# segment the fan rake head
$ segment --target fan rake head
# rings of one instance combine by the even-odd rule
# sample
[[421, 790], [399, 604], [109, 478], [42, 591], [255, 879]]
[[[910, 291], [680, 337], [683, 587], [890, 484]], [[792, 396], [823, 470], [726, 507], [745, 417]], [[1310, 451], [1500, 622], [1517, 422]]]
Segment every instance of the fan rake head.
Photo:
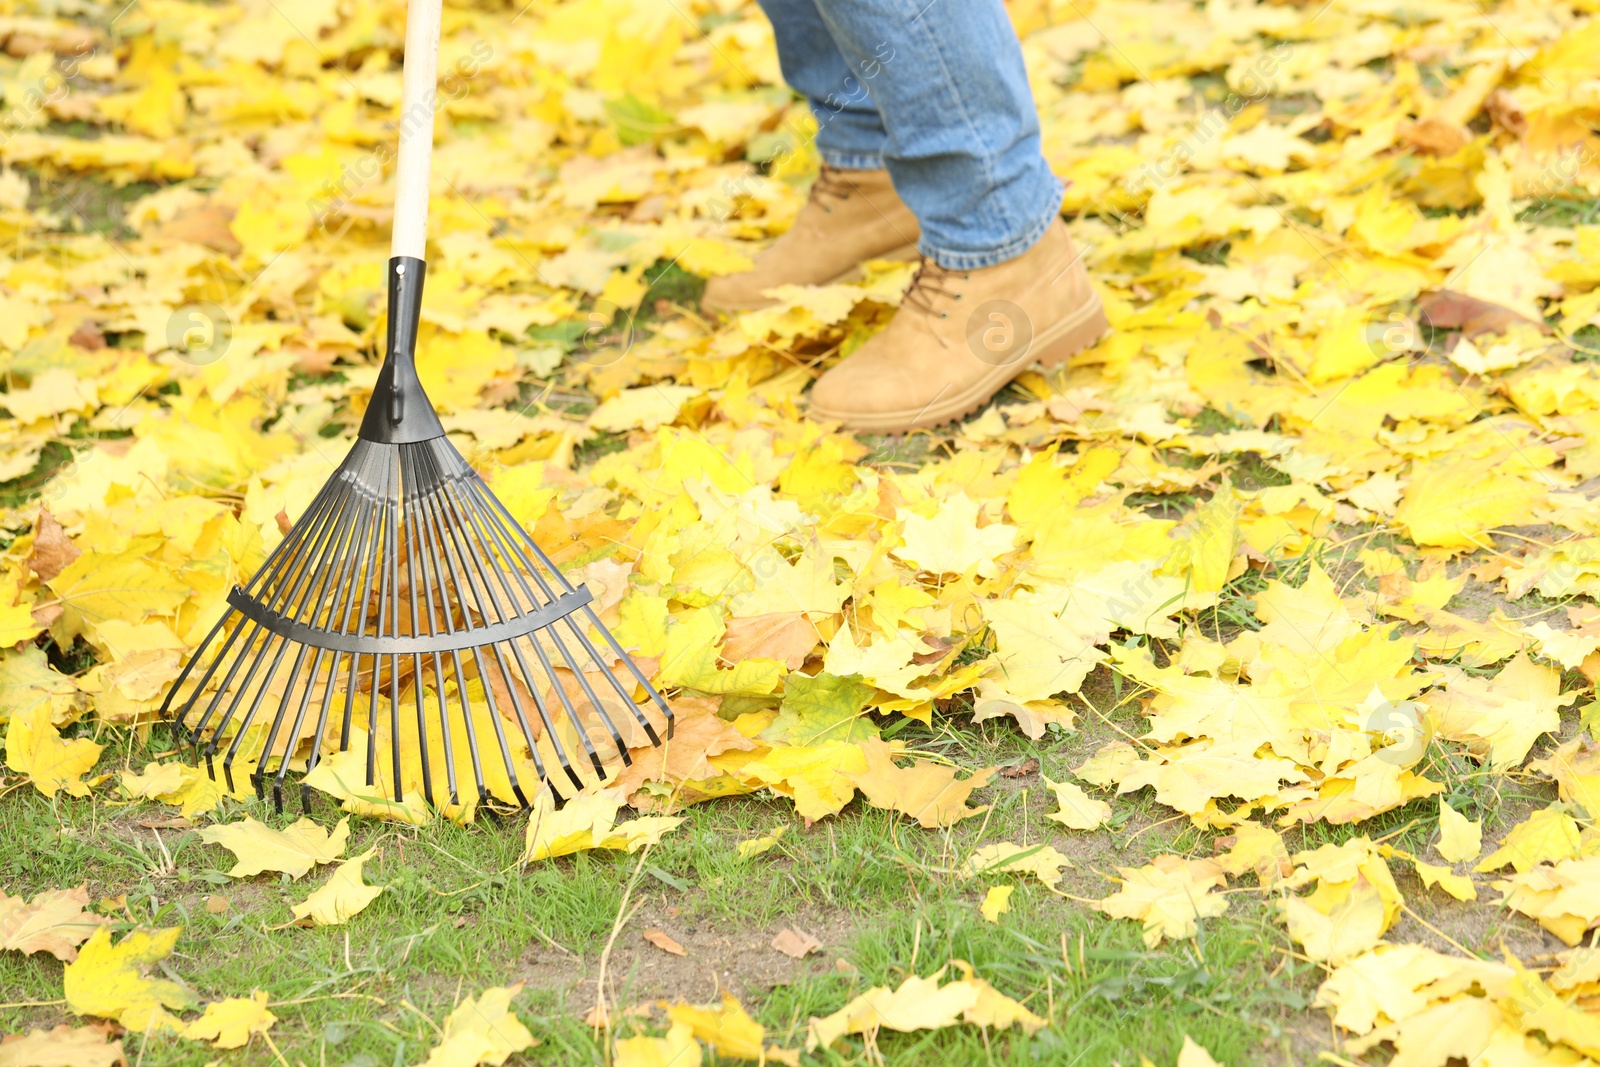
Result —
[[628, 764], [630, 746], [661, 743], [660, 726], [670, 736], [673, 712], [599, 619], [587, 588], [572, 586], [448, 440], [416, 378], [412, 358], [423, 262], [398, 256], [390, 262], [390, 350], [357, 442], [339, 468], [249, 583], [228, 593], [228, 606], [168, 693], [163, 714], [176, 705], [176, 723], [203, 752], [214, 777], [217, 753], [230, 789], [236, 757], [253, 766], [252, 781], [264, 797], [268, 780], [280, 811], [286, 774], [304, 746], [306, 773], [315, 771], [337, 723], [339, 752], [365, 734], [365, 786], [405, 803], [414, 792], [430, 806], [458, 806], [467, 774], [479, 804], [497, 798], [529, 807], [529, 785], [548, 784], [558, 804], [565, 784], [582, 791], [589, 769], [602, 780], [613, 754]]

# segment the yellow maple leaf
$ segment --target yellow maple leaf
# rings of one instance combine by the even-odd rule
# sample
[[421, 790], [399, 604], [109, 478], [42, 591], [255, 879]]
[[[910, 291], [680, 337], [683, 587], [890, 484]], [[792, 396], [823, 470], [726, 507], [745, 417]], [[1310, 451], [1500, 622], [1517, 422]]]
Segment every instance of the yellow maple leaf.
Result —
[[1087, 831], [1096, 829], [1105, 823], [1111, 814], [1110, 805], [1104, 801], [1089, 797], [1082, 788], [1071, 782], [1055, 782], [1046, 777], [1044, 781], [1054, 794], [1058, 807], [1057, 812], [1049, 813], [1046, 817], [1071, 829]]
[[264, 1034], [278, 1019], [268, 1008], [268, 993], [256, 990], [248, 997], [235, 997], [207, 1004], [203, 1016], [187, 1024], [182, 1033], [186, 1039], [211, 1042], [214, 1047], [228, 1049], [244, 1047], [255, 1033]]
[[1419, 698], [1427, 705], [1440, 737], [1466, 743], [1479, 758], [1486, 758], [1491, 769], [1502, 770], [1521, 764], [1539, 736], [1560, 728], [1560, 708], [1577, 699], [1578, 692], [1561, 693], [1560, 671], [1537, 663], [1525, 652], [1516, 656], [1491, 679], [1459, 673], [1441, 690], [1436, 689]]
[[1469, 820], [1449, 806], [1441, 796], [1440, 801], [1440, 840], [1437, 846], [1440, 855], [1450, 863], [1466, 862], [1477, 859], [1481, 852], [1482, 822]]
[[156, 931], [138, 927], [113, 946], [110, 927], [101, 926], [80, 949], [78, 958], [64, 968], [64, 993], [69, 1009], [80, 1015], [92, 1015], [115, 1020], [128, 1030], [141, 1033], [151, 1029], [181, 1031], [184, 1025], [166, 1010], [191, 1008], [198, 1000], [190, 990], [170, 980], [142, 977], [140, 967], [160, 961], [170, 954], [182, 930], [179, 926]]
[[1577, 821], [1559, 804], [1553, 804], [1547, 808], [1535, 811], [1506, 834], [1498, 848], [1474, 867], [1477, 872], [1497, 870], [1509, 864], [1519, 873], [1525, 873], [1541, 863], [1553, 863], [1577, 857], [1580, 853], [1581, 841]]
[[902, 546], [891, 550], [896, 557], [934, 574], [951, 573], [960, 575], [973, 571], [982, 576], [991, 577], [997, 573], [996, 560], [1014, 548], [1016, 527], [996, 522], [980, 528], [978, 524], [979, 503], [958, 491], [951, 497], [941, 501], [934, 517], [930, 519], [902, 508], [897, 515], [903, 525]]
[[947, 827], [985, 811], [987, 807], [967, 807], [967, 801], [973, 791], [988, 784], [997, 768], [991, 767], [978, 770], [963, 780], [956, 780], [956, 769], [919, 760], [910, 768], [899, 767], [893, 760], [899, 753], [888, 743], [870, 737], [858, 746], [866, 761], [866, 769], [852, 774], [854, 784], [873, 806], [899, 811], [914, 818], [925, 828]]
[[779, 841], [788, 828], [788, 825], [779, 825], [771, 833], [754, 838], [738, 842], [736, 848], [736, 854], [740, 860], [747, 860], [770, 851]]
[[511, 1001], [521, 992], [522, 983], [510, 986], [488, 988], [476, 998], [465, 997], [445, 1020], [438, 1044], [432, 1048], [423, 1067], [476, 1067], [480, 1064], [501, 1065], [512, 1055], [532, 1047], [538, 1043], [510, 1008]]
[[674, 1023], [664, 1037], [640, 1035], [619, 1039], [615, 1042], [612, 1060], [614, 1067], [699, 1067], [703, 1061], [701, 1045], [694, 1038], [692, 1028], [685, 1023]]
[[332, 862], [342, 854], [349, 834], [348, 818], [342, 818], [331, 834], [307, 818], [301, 818], [284, 830], [276, 830], [248, 816], [240, 822], [206, 827], [199, 831], [202, 841], [221, 845], [236, 855], [237, 863], [227, 874], [240, 879], [267, 871], [286, 873], [293, 878], [301, 877], [317, 865]]
[[1146, 866], [1137, 868], [1119, 867], [1122, 889], [1100, 901], [1099, 908], [1112, 917], [1139, 919], [1144, 924], [1143, 939], [1147, 947], [1153, 948], [1163, 940], [1195, 937], [1199, 919], [1220, 916], [1228, 909], [1228, 898], [1209, 892], [1226, 884], [1220, 867], [1212, 860], [1188, 860], [1178, 856], [1162, 855]]
[[1156, 573], [1181, 577], [1186, 581], [1184, 607], [1202, 608], [1210, 605], [1234, 572], [1235, 558], [1240, 543], [1239, 522], [1242, 502], [1230, 486], [1225, 483], [1210, 500], [1196, 508], [1182, 521], [1172, 535], [1178, 542]]
[[585, 792], [569, 800], [558, 812], [546, 789], [536, 797], [530, 816], [525, 840], [524, 861], [531, 862], [595, 848], [622, 850], [632, 853], [680, 825], [684, 819], [672, 816], [647, 816], [620, 823], [615, 820], [622, 803], [606, 794]]
[[667, 1006], [667, 1016], [672, 1025], [687, 1025], [695, 1039], [710, 1047], [717, 1055], [735, 1059], [754, 1060], [775, 1058], [763, 1047], [764, 1027], [749, 1016], [737, 998], [724, 992], [721, 1005], [701, 1007], [682, 1003]]
[[17, 573], [9, 573], [0, 578], [0, 648], [11, 649], [24, 642], [30, 641], [44, 630], [33, 614], [34, 606], [30, 598], [24, 597], [20, 590], [19, 579]]
[[796, 808], [805, 819], [814, 820], [837, 813], [854, 797], [856, 790], [855, 777], [868, 769], [868, 758], [859, 746], [841, 741], [828, 741], [821, 744], [803, 747], [778, 746], [760, 758], [744, 763], [738, 772], [738, 777], [769, 787], [794, 799]]
[[877, 986], [855, 997], [851, 1002], [830, 1016], [810, 1018], [807, 1049], [827, 1048], [846, 1034], [872, 1034], [881, 1029], [909, 1032], [946, 1028], [964, 1022], [980, 1025], [1020, 1025], [1030, 1034], [1045, 1022], [971, 974], [970, 968], [962, 965], [968, 977], [940, 985], [945, 966], [926, 978], [910, 975], [895, 990]]
[[1177, 1061], [1176, 1067], [1222, 1067], [1205, 1048], [1193, 1040], [1189, 1035], [1185, 1034]]
[[1577, 945], [1588, 930], [1600, 924], [1600, 858], [1562, 859], [1551, 866], [1540, 865], [1525, 872], [1518, 872], [1491, 884], [1503, 893], [1502, 905], [1532, 917], [1568, 945]]
[[999, 916], [1011, 910], [1010, 898], [1016, 887], [1012, 884], [1002, 886], [993, 886], [988, 889], [979, 909], [985, 920], [991, 923], [999, 923]]
[[1069, 858], [1050, 845], [1044, 844], [1024, 846], [1011, 842], [999, 842], [979, 847], [968, 858], [957, 873], [965, 880], [981, 875], [1011, 872], [1032, 874], [1048, 888], [1054, 889], [1062, 879], [1061, 869], [1073, 867]]
[[775, 689], [784, 671], [783, 665], [776, 661], [750, 660], [740, 661], [732, 670], [723, 670], [718, 665], [717, 650], [726, 628], [716, 611], [702, 608], [679, 618], [666, 632], [666, 640], [656, 681], [659, 686], [676, 686], [712, 694], [766, 695]]
[[363, 864], [376, 853], [373, 849], [338, 864], [328, 881], [291, 909], [296, 919], [319, 926], [343, 924], [360, 912], [383, 892], [384, 887], [367, 885], [364, 881]]
[[1243, 822], [1234, 827], [1230, 836], [1217, 841], [1217, 847], [1228, 846], [1228, 850], [1215, 858], [1218, 865], [1228, 876], [1238, 877], [1249, 871], [1254, 872], [1261, 885], [1268, 886], [1291, 870], [1287, 849], [1281, 835], [1276, 831], [1252, 822]]
[[95, 766], [103, 747], [87, 738], [62, 739], [52, 723], [49, 706], [39, 705], [27, 716], [13, 716], [6, 735], [6, 767], [27, 775], [34, 788], [47, 797], [53, 797], [62, 789], [74, 796], [88, 796], [90, 786], [80, 779]]

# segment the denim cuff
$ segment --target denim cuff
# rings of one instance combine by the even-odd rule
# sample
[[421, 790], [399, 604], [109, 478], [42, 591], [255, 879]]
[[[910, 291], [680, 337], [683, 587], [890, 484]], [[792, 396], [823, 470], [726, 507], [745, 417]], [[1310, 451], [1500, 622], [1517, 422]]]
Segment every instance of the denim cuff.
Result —
[[978, 252], [956, 252], [931, 247], [925, 240], [919, 243], [918, 251], [946, 270], [970, 271], [994, 266], [1022, 255], [1042, 238], [1049, 227], [1059, 216], [1059, 210], [1065, 194], [1065, 185], [1057, 178], [1052, 191], [1047, 199], [1045, 212], [1030, 223], [1020, 236], [995, 249]]
[[883, 170], [885, 166], [882, 156], [873, 154], [842, 153], [819, 148], [819, 154], [822, 160], [831, 167], [847, 170]]

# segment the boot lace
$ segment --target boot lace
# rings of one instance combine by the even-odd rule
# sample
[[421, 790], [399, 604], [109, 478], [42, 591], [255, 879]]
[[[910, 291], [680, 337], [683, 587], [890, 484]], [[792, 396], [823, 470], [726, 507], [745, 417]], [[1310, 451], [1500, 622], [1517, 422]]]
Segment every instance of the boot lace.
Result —
[[967, 272], [946, 269], [924, 256], [902, 301], [902, 308], [911, 308], [922, 314], [944, 319], [949, 318], [949, 310], [938, 306], [937, 297], [950, 298], [951, 302], [959, 302], [962, 298], [961, 290], [947, 287], [947, 282], [952, 284], [957, 280], [966, 281], [971, 275]]
[[834, 208], [825, 201], [834, 200], [841, 201], [848, 200], [856, 188], [854, 183], [845, 178], [840, 169], [824, 163], [810, 189], [809, 199], [830, 214]]

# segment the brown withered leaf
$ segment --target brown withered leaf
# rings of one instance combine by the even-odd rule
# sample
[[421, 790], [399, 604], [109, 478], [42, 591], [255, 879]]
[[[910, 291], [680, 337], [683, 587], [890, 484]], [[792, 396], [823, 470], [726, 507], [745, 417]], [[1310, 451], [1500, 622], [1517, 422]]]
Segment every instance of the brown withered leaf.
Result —
[[1009, 779], [1020, 779], [1036, 773], [1040, 767], [1039, 761], [1035, 758], [1030, 758], [1011, 766], [1003, 766], [998, 770], [1001, 777]]
[[1511, 326], [1532, 321], [1512, 309], [1459, 292], [1446, 289], [1423, 292], [1416, 301], [1422, 323], [1438, 330], [1459, 330], [1468, 338], [1487, 333], [1501, 333]]
[[749, 659], [773, 659], [783, 662], [791, 671], [801, 667], [820, 639], [816, 626], [800, 612], [782, 612], [729, 620], [725, 632], [723, 658], [734, 663]]
[[687, 951], [682, 944], [658, 928], [648, 928], [642, 932], [643, 939], [665, 952], [682, 957], [687, 956]]
[[1471, 141], [1470, 132], [1456, 123], [1438, 116], [1429, 116], [1413, 122], [1403, 123], [1400, 128], [1400, 135], [1418, 154], [1433, 156], [1452, 156]]
[[80, 557], [81, 552], [67, 536], [59, 523], [47, 508], [41, 508], [35, 528], [33, 549], [28, 558], [27, 565], [41, 581], [48, 582], [54, 579], [68, 566]]
[[1485, 110], [1496, 124], [1519, 139], [1525, 137], [1529, 129], [1529, 121], [1526, 113], [1511, 94], [1503, 89], [1495, 89], [1485, 101]]
[[801, 959], [822, 947], [822, 942], [811, 935], [794, 927], [786, 927], [776, 935], [770, 943], [772, 948], [785, 955], [795, 959]]

